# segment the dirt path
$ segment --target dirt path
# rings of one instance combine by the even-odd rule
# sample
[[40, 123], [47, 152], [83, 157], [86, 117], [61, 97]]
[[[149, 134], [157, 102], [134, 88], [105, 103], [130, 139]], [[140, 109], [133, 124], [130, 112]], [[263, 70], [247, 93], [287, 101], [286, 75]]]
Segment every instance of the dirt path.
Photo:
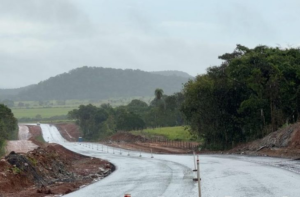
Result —
[[28, 140], [31, 136], [30, 131], [29, 133], [29, 129], [28, 127], [24, 125], [20, 125], [19, 128], [19, 136], [18, 134], [19, 140]]
[[20, 125], [19, 128], [19, 140], [9, 141], [7, 143], [6, 152], [7, 154], [11, 152], [12, 151], [19, 153], [26, 153], [33, 150], [38, 147], [37, 145], [32, 142], [28, 140], [31, 137], [28, 126]]

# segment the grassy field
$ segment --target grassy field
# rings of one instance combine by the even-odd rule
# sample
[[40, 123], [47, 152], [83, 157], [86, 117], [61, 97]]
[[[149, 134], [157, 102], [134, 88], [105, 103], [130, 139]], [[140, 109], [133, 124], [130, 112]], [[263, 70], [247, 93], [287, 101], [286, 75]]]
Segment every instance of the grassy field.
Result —
[[101, 106], [99, 105], [108, 103], [114, 107], [122, 105], [126, 105], [131, 102], [132, 99], [139, 99], [144, 101], [148, 103], [154, 98], [152, 97], [132, 97], [130, 98], [116, 98], [101, 100], [65, 100], [63, 104], [56, 100], [43, 101], [42, 104], [37, 101], [16, 101], [14, 104], [15, 106], [11, 108], [14, 114], [17, 119], [26, 118], [36, 118], [39, 114], [41, 117], [41, 119], [50, 118], [54, 116], [58, 116], [67, 115], [69, 111], [77, 108], [81, 105], [85, 105], [92, 104], [96, 106]]
[[70, 111], [77, 107], [69, 107], [65, 108], [61, 107], [56, 107], [58, 108], [33, 108], [29, 109], [19, 108], [13, 108], [12, 111], [13, 112], [15, 117], [18, 119], [23, 117], [34, 118], [38, 115], [41, 115], [42, 118], [49, 118], [54, 116], [67, 115], [69, 111]]
[[190, 132], [184, 129], [186, 128], [182, 126], [178, 126], [176, 127], [166, 127], [151, 129], [145, 129], [142, 131], [131, 131], [132, 134], [136, 134], [150, 136], [157, 136], [157, 135], [166, 137], [167, 139], [171, 140], [190, 141], [190, 140], [192, 137], [193, 136], [189, 133]]

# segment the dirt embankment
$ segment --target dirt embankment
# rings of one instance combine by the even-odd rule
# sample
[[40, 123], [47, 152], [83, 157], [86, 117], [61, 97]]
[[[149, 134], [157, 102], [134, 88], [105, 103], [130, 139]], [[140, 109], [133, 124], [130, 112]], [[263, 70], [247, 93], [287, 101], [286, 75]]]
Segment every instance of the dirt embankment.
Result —
[[69, 193], [79, 188], [80, 186], [88, 184], [96, 180], [101, 179], [110, 174], [110, 172], [115, 169], [110, 163], [104, 160], [88, 157], [74, 153], [57, 144], [49, 144], [43, 148], [38, 148], [25, 154], [21, 154], [12, 152], [0, 161], [0, 196], [6, 197], [19, 196], [28, 196], [37, 197], [49, 195], [59, 195]]
[[42, 147], [46, 144], [43, 143], [45, 142], [42, 138], [42, 132], [40, 126], [36, 125], [28, 125], [26, 126], [30, 129], [29, 130], [31, 137], [28, 139], [31, 141], [35, 144], [40, 147]]
[[255, 141], [240, 145], [229, 151], [229, 153], [246, 154], [251, 155], [268, 156], [283, 157], [295, 159], [300, 159], [300, 123], [296, 123], [283, 128], [282, 128], [277, 131], [273, 132], [261, 139]]
[[79, 127], [76, 124], [72, 123], [60, 123], [62, 124], [57, 124], [55, 125], [61, 134], [65, 139], [69, 141], [74, 142], [78, 141], [78, 138], [83, 136], [82, 135], [82, 134]]
[[147, 152], [159, 153], [174, 154], [187, 154], [191, 153], [196, 149], [199, 144], [196, 142], [190, 142], [174, 141], [162, 140], [154, 139], [150, 139], [146, 137], [138, 135], [134, 135], [130, 133], [125, 132], [121, 132], [114, 135], [105, 140], [104, 143], [110, 146], [126, 149]]
[[[101, 179], [108, 175], [113, 171], [115, 167], [107, 161], [78, 154], [68, 150], [61, 146], [56, 144], [48, 144], [43, 140], [40, 126], [36, 125], [22, 125], [20, 131], [19, 140], [12, 143], [14, 145], [7, 148], [10, 152], [5, 158], [1, 158], [0, 165], [0, 197], [30, 196], [34, 197], [59, 195], [69, 193], [85, 185], [92, 183], [93, 181]], [[63, 124], [62, 129], [61, 130], [65, 131], [65, 137], [68, 136], [67, 132], [74, 136], [69, 138], [71, 142], [78, 135], [79, 131], [75, 125]], [[34, 144], [35, 148], [30, 148], [31, 145]], [[26, 144], [30, 144], [30, 147], [26, 147]]]

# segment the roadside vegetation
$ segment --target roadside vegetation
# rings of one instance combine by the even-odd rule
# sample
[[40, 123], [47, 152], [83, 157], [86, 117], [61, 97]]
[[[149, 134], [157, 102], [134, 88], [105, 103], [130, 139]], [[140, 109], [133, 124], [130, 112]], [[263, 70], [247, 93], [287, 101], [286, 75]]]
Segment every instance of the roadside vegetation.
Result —
[[246, 47], [238, 44], [236, 48], [232, 53], [227, 53], [219, 57], [223, 61], [221, 65], [208, 68], [206, 74], [199, 75], [194, 79], [185, 84], [183, 91], [185, 98], [182, 109], [190, 125], [193, 132], [203, 138], [207, 149], [227, 149], [232, 147], [239, 143], [251, 141], [258, 138], [261, 138], [274, 131], [286, 124], [294, 123], [298, 121], [300, 117], [300, 50], [296, 48], [283, 49], [264, 46], [258, 46], [252, 49]]
[[5, 152], [6, 142], [4, 139], [0, 139], [0, 156], [1, 158], [4, 154], [5, 156]]
[[138, 135], [142, 135], [146, 136], [150, 138], [158, 136], [162, 136], [167, 139], [169, 140], [176, 141], [192, 141], [197, 140], [197, 137], [192, 135], [191, 134], [187, 129], [185, 126], [177, 126], [173, 127], [165, 127], [153, 128], [148, 128], [143, 130], [135, 131], [130, 131], [130, 133]]
[[147, 128], [158, 128], [165, 127], [184, 126], [184, 120], [183, 115], [180, 111], [180, 107], [183, 100], [183, 96], [180, 92], [170, 96], [164, 95], [162, 89], [155, 89], [155, 98], [151, 101], [149, 105], [147, 103], [137, 99], [132, 100], [128, 105], [121, 106], [114, 108], [108, 104], [104, 104], [99, 107], [92, 105], [81, 105], [79, 109], [75, 109], [69, 112], [70, 119], [76, 120], [76, 122], [80, 127], [83, 132], [85, 139], [92, 140], [97, 140], [121, 131], [143, 130]]
[[4, 151], [6, 140], [13, 140], [17, 139], [18, 129], [17, 121], [14, 116], [10, 108], [2, 104], [0, 104], [0, 151], [1, 149], [0, 155], [1, 157], [4, 153]]
[[42, 135], [39, 135], [34, 138], [36, 141], [37, 141], [41, 143], [45, 143], [45, 141]]

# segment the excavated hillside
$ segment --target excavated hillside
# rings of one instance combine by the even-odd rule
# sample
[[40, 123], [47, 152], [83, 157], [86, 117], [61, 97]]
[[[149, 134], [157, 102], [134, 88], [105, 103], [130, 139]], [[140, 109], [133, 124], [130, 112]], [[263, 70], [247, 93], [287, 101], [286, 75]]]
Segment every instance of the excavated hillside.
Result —
[[230, 151], [228, 152], [233, 153], [255, 155], [268, 156], [285, 157], [295, 159], [300, 159], [300, 123], [296, 123], [291, 125], [290, 125], [280, 129], [268, 135], [261, 139], [245, 144], [238, 146]]
[[83, 156], [68, 150], [57, 144], [48, 144], [42, 148], [40, 147], [27, 153], [16, 153], [13, 151], [0, 161], [0, 197], [21, 196], [26, 196], [37, 197], [49, 195], [61, 195], [66, 194], [78, 189], [82, 186], [103, 178], [109, 175], [114, 170], [114, 166], [108, 162], [104, 160]]

